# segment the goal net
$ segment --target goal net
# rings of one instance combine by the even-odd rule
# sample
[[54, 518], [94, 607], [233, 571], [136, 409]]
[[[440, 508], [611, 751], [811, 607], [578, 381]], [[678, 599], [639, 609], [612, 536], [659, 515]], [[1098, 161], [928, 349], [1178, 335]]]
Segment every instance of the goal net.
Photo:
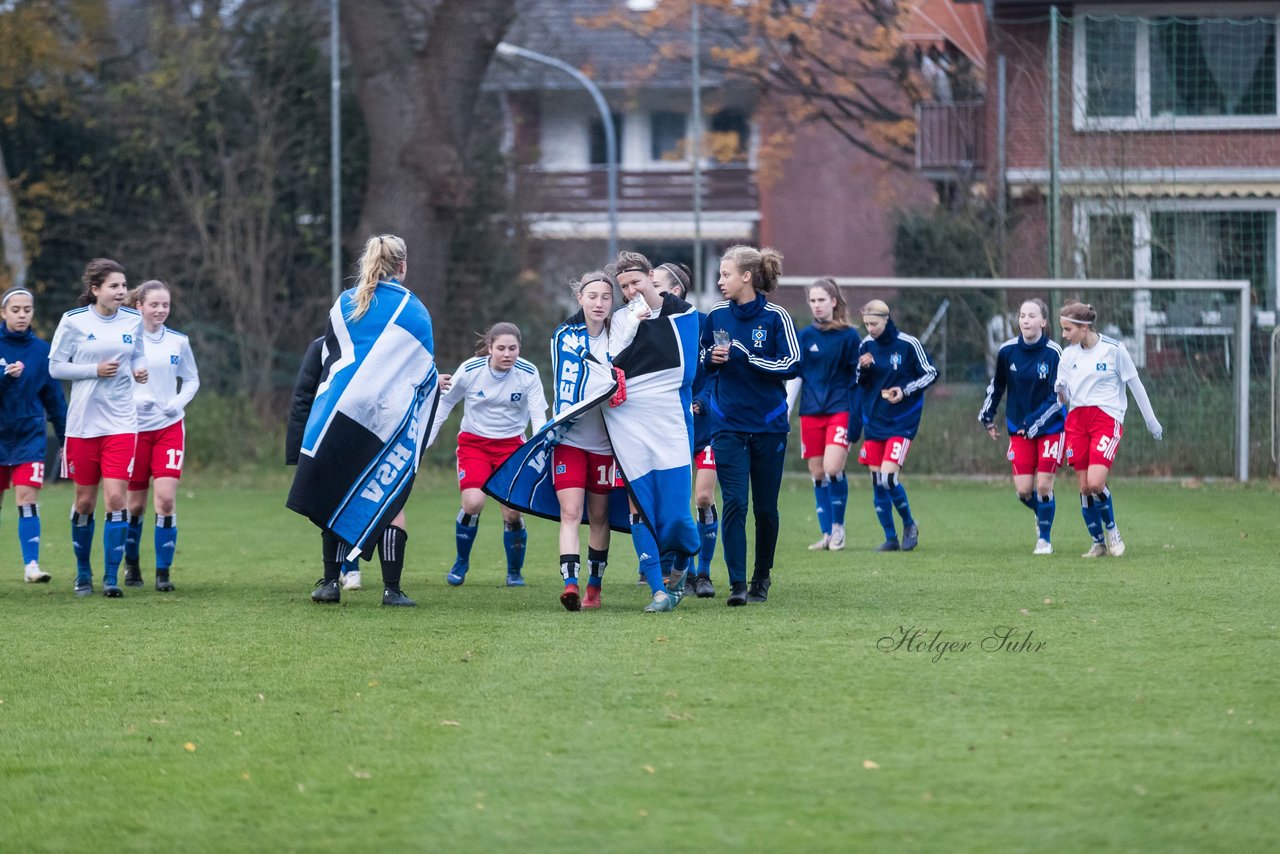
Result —
[[[1117, 474], [1126, 475], [1239, 478], [1265, 473], [1268, 454], [1251, 436], [1266, 442], [1266, 378], [1251, 379], [1252, 350], [1266, 345], [1265, 335], [1254, 335], [1249, 281], [1208, 280], [1042, 279], [836, 278], [856, 324], [860, 306], [872, 297], [888, 301], [899, 329], [920, 338], [940, 372], [939, 382], [929, 390], [920, 433], [912, 449], [912, 469], [918, 472], [992, 474], [1007, 473], [1004, 442], [992, 442], [976, 421], [999, 347], [1017, 333], [1016, 315], [1022, 300], [1038, 296], [1050, 305], [1051, 336], [1062, 343], [1057, 311], [1069, 297], [1091, 304], [1097, 309], [1099, 331], [1123, 341], [1134, 359], [1164, 430], [1164, 441], [1156, 442], [1147, 432], [1137, 407], [1131, 399]], [[806, 291], [813, 279], [785, 276], [777, 296], [802, 326], [807, 322]], [[1249, 424], [1255, 410], [1260, 423]]]

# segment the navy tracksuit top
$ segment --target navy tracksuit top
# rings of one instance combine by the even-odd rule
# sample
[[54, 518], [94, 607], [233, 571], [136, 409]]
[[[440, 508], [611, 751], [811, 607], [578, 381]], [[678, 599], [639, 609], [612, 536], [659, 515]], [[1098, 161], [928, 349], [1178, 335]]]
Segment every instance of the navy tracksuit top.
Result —
[[33, 334], [30, 328], [21, 333], [12, 332], [0, 325], [0, 369], [17, 361], [23, 362], [23, 373], [17, 378], [0, 374], [0, 465], [7, 466], [44, 461], [46, 453], [46, 419], [51, 422], [60, 441], [64, 438], [67, 407], [61, 383], [49, 376], [49, 361], [50, 345]]
[[[918, 339], [898, 331], [892, 320], [888, 318], [885, 328], [878, 338], [867, 338], [862, 341], [859, 354], [870, 353], [875, 361], [870, 365], [857, 371], [857, 381], [863, 392], [863, 435], [867, 440], [882, 441], [895, 437], [913, 439], [917, 432], [924, 405], [923, 391], [937, 379], [937, 371]], [[899, 386], [905, 395], [901, 401], [892, 404], [882, 396], [882, 391]]]
[[[773, 433], [789, 433], [785, 381], [797, 375], [800, 361], [798, 340], [793, 321], [784, 309], [768, 301], [762, 293], [753, 300], [742, 305], [726, 300], [712, 306], [702, 330], [703, 365], [714, 385], [711, 401], [715, 432]], [[732, 339], [728, 360], [722, 364], [712, 362], [711, 353], [716, 330], [726, 331]]]
[[1036, 342], [1029, 344], [1020, 336], [1007, 341], [998, 352], [994, 375], [988, 387], [977, 419], [987, 426], [993, 425], [1000, 400], [1007, 390], [1006, 423], [1009, 434], [1023, 433], [1028, 439], [1062, 432], [1064, 425], [1064, 411], [1053, 388], [1062, 352], [1060, 346], [1043, 333]]

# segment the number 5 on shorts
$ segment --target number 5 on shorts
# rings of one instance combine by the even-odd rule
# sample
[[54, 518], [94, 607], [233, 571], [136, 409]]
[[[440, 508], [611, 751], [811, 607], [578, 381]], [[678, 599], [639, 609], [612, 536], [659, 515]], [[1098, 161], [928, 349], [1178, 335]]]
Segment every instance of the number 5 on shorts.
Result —
[[1102, 436], [1100, 439], [1096, 447], [1097, 451], [1105, 454], [1112, 441], [1112, 437], [1108, 436]]

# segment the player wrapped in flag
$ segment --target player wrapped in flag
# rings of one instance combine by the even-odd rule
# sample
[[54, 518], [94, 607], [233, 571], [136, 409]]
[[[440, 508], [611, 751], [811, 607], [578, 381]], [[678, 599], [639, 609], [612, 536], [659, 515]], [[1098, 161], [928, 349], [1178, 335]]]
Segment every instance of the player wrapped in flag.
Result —
[[418, 298], [396, 282], [378, 282], [375, 298], [359, 322], [348, 322], [355, 291], [345, 291], [330, 311], [325, 336], [322, 376], [304, 432], [298, 467], [286, 505], [337, 537], [348, 547], [346, 558], [363, 551], [367, 559], [382, 532], [402, 508], [417, 470], [422, 446], [433, 417], [438, 391], [438, 376], [433, 357], [433, 336], [430, 315]]

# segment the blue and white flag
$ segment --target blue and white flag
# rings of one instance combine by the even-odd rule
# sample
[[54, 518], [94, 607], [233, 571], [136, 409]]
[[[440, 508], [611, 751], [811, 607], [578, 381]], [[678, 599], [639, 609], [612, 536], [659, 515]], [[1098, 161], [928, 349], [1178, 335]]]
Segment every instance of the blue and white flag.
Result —
[[377, 538], [407, 500], [437, 400], [438, 376], [433, 357], [433, 335], [430, 315], [419, 299], [396, 281], [379, 282], [368, 310], [358, 321], [347, 320], [354, 303], [354, 289], [345, 291], [330, 310], [325, 339], [321, 379], [303, 435], [299, 463], [286, 505], [335, 535], [357, 552]]

